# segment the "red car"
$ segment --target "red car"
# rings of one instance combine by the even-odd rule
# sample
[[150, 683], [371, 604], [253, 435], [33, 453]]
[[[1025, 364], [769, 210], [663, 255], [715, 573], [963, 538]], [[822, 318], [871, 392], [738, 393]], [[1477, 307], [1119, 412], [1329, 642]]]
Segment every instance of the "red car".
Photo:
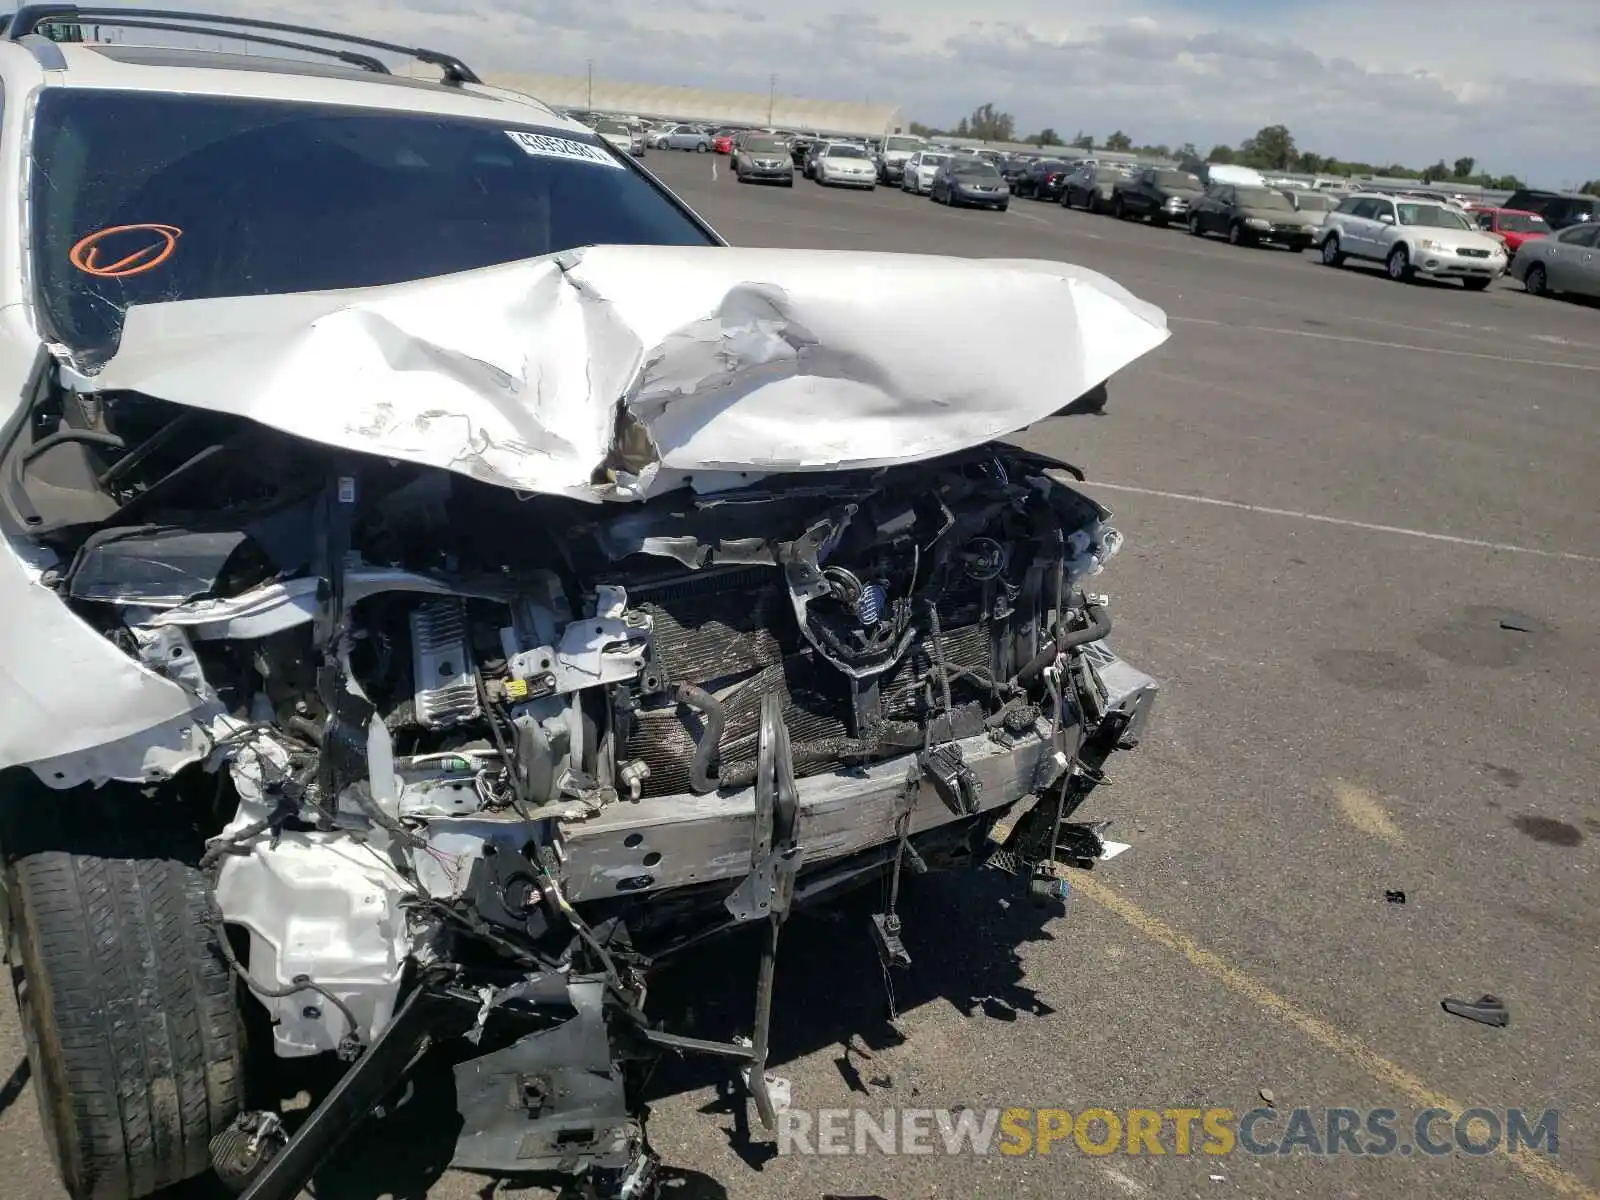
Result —
[[712, 143], [713, 150], [719, 154], [731, 154], [734, 136], [734, 131], [725, 129], [717, 131], [713, 136]]
[[1522, 210], [1498, 208], [1478, 207], [1469, 211], [1478, 229], [1498, 235], [1507, 247], [1508, 257], [1514, 256], [1522, 243], [1528, 239], [1548, 236], [1552, 230], [1540, 214]]

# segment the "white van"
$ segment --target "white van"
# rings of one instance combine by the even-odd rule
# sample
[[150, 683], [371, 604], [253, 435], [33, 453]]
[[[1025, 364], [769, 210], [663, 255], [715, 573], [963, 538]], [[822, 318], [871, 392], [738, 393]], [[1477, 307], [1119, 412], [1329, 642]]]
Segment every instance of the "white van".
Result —
[[1206, 173], [1207, 184], [1221, 184], [1241, 186], [1265, 187], [1267, 182], [1261, 172], [1252, 168], [1226, 164], [1209, 164]]

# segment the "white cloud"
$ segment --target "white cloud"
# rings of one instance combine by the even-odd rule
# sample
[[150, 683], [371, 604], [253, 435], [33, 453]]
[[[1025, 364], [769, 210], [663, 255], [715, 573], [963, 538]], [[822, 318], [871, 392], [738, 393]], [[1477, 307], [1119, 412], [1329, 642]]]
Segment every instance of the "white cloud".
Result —
[[765, 91], [773, 73], [783, 94], [899, 103], [913, 119], [946, 124], [985, 101], [1014, 113], [1024, 131], [1049, 125], [1064, 133], [1125, 131], [1142, 143], [1236, 143], [1266, 124], [1285, 123], [1303, 148], [1348, 158], [1419, 165], [1469, 154], [1494, 173], [1512, 172], [1552, 184], [1600, 177], [1593, 131], [1600, 126], [1600, 25], [1591, 0], [1346, 0], [986, 0], [879, 0], [870, 16], [841, 9], [837, 0], [792, 0], [779, 8], [744, 0], [502, 0], [493, 8], [467, 0], [359, 0], [330, 11], [311, 0], [218, 0], [232, 10], [338, 27], [445, 49], [487, 69], [582, 74], [592, 59], [596, 78]]

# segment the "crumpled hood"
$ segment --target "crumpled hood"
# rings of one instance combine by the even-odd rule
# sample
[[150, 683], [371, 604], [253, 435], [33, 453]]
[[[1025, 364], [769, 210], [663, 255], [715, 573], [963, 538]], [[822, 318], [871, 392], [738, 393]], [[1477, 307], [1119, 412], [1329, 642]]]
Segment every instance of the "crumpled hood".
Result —
[[[981, 444], [1042, 419], [1167, 339], [1166, 315], [1097, 272], [1058, 263], [807, 250], [598, 246], [449, 276], [372, 289], [174, 302], [130, 308], [118, 354], [78, 387], [132, 390], [186, 406], [231, 413], [328, 446], [453, 470], [507, 488], [594, 500], [643, 498], [696, 472], [786, 473], [876, 467], [921, 460]], [[1038, 387], [1041, 358], [1050, 360], [1053, 388]]]

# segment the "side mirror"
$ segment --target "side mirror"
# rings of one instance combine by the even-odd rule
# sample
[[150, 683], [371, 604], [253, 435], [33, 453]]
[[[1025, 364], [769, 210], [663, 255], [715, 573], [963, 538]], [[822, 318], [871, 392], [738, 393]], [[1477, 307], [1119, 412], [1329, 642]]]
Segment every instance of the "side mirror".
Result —
[[1380, 214], [1378, 217], [1379, 222], [1388, 225], [1393, 225], [1395, 222], [1395, 218], [1389, 214]]

